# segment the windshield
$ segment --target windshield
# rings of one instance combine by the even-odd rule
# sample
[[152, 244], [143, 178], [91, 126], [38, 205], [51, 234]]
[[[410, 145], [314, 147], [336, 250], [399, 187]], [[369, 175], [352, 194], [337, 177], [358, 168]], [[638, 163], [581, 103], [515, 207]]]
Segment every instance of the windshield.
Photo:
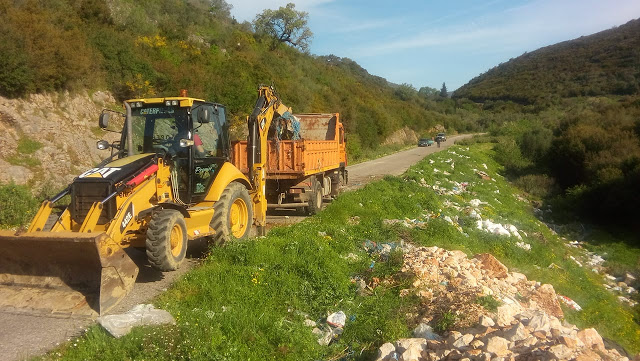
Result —
[[132, 109], [132, 116], [133, 146], [137, 153], [145, 153], [156, 152], [161, 150], [168, 151], [178, 148], [180, 139], [189, 139], [187, 116], [187, 108], [159, 105], [140, 108], [136, 108]]
[[[221, 157], [228, 156], [229, 150], [228, 132], [224, 107], [218, 104], [200, 103], [191, 108], [175, 106], [167, 106], [163, 104], [151, 105], [144, 107], [132, 109], [132, 116], [133, 148], [136, 153], [144, 153], [165, 152], [175, 155], [180, 153], [182, 157], [186, 157], [185, 151], [189, 152], [189, 148], [180, 148], [180, 139], [194, 140], [195, 158]], [[127, 147], [126, 132], [124, 132], [122, 141]]]

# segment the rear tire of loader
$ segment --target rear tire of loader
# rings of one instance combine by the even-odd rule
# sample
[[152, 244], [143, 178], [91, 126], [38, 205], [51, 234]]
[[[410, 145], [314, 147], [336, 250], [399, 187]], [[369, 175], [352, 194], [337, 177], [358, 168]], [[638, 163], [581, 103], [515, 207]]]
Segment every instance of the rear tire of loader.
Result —
[[231, 182], [225, 189], [219, 199], [214, 205], [214, 214], [210, 225], [216, 232], [211, 238], [212, 243], [217, 246], [222, 245], [227, 242], [248, 237], [253, 221], [253, 212], [251, 199], [245, 186], [236, 182]]
[[183, 216], [179, 211], [170, 209], [163, 209], [153, 214], [147, 231], [146, 248], [147, 257], [151, 265], [155, 268], [161, 271], [172, 271], [177, 270], [184, 259], [185, 259], [188, 241], [186, 224]]

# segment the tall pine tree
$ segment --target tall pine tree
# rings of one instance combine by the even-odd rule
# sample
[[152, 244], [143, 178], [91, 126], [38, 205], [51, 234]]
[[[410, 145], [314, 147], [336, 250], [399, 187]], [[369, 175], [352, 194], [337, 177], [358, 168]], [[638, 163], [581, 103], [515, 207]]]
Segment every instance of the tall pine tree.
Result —
[[448, 97], [448, 94], [446, 86], [444, 82], [443, 81], [442, 87], [440, 91], [440, 96], [444, 98]]

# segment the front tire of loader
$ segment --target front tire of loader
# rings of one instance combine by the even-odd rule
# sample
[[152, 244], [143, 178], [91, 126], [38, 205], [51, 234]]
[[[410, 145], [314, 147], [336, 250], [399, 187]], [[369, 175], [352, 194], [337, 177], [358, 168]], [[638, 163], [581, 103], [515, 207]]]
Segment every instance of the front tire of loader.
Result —
[[147, 231], [146, 248], [147, 257], [151, 265], [155, 268], [161, 271], [172, 271], [177, 270], [185, 258], [186, 254], [188, 240], [187, 235], [187, 227], [183, 216], [179, 211], [170, 209], [163, 209], [153, 214]]
[[236, 182], [231, 182], [225, 189], [219, 199], [214, 205], [214, 214], [210, 225], [216, 232], [211, 238], [214, 245], [219, 246], [227, 242], [248, 237], [253, 220], [253, 214], [252, 203], [248, 192], [245, 186]]

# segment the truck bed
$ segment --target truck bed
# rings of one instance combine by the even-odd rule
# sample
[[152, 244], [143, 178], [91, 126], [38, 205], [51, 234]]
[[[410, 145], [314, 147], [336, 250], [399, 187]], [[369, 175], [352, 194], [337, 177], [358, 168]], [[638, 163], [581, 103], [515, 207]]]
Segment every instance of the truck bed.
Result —
[[[339, 120], [337, 112], [328, 114], [294, 114], [300, 121], [300, 132], [302, 139], [296, 140], [269, 140], [268, 147], [267, 179], [294, 179], [338, 168], [344, 160], [344, 144], [341, 144], [340, 133], [338, 129]], [[232, 144], [232, 161], [235, 166], [244, 173], [248, 174], [247, 153], [247, 141], [237, 141]]]

